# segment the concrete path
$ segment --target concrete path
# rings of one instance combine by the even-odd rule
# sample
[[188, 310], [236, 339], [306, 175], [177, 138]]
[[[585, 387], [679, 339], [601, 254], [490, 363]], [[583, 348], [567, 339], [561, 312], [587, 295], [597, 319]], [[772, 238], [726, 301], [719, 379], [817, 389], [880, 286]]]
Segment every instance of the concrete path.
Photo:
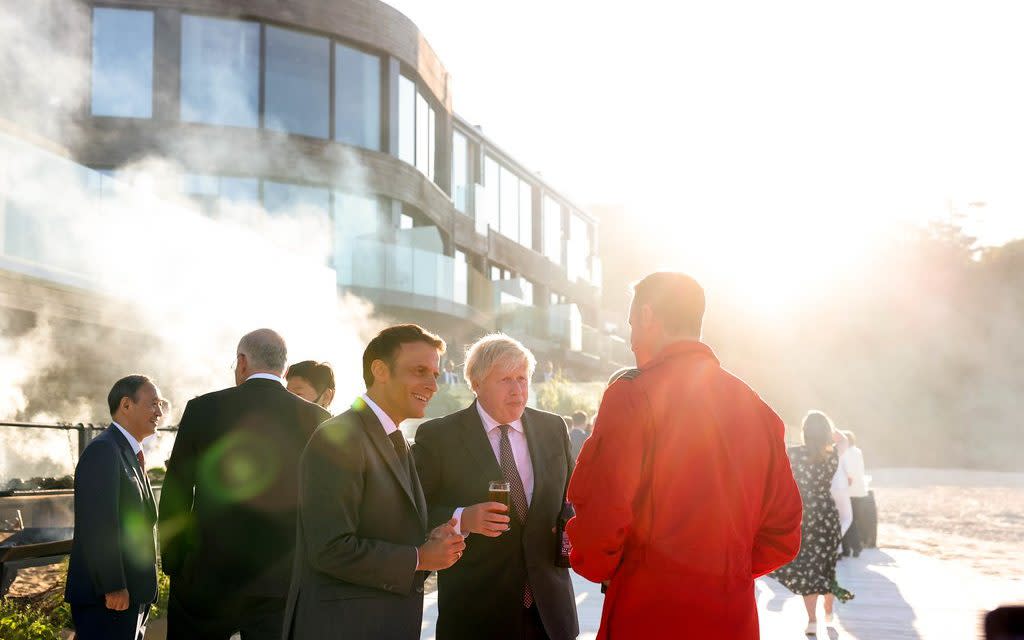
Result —
[[[983, 576], [957, 563], [930, 558], [912, 551], [875, 549], [865, 551], [860, 558], [843, 560], [839, 566], [839, 582], [855, 593], [857, 598], [847, 604], [837, 605], [837, 624], [831, 632], [820, 622], [818, 637], [823, 640], [941, 640], [981, 638], [980, 621], [982, 613], [1003, 603], [1024, 600], [1024, 579], [1019, 558], [1007, 558], [1007, 573], [1023, 577], [1013, 580]], [[756, 582], [756, 594], [761, 622], [762, 638], [769, 640], [805, 640], [806, 615], [801, 598], [795, 596], [770, 577]], [[599, 624], [603, 597], [598, 587], [573, 574], [582, 640], [594, 639]], [[426, 597], [422, 640], [433, 639], [437, 612], [436, 592]]]

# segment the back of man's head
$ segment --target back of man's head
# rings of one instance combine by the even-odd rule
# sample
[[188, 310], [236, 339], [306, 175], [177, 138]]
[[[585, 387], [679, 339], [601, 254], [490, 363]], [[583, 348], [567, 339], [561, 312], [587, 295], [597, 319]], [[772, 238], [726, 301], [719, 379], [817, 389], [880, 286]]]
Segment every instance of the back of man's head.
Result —
[[705, 293], [700, 284], [690, 276], [676, 272], [654, 272], [633, 285], [633, 305], [639, 307], [645, 305], [649, 306], [654, 316], [661, 322], [665, 332], [670, 335], [700, 336], [703, 316], [705, 311]]
[[238, 353], [245, 355], [251, 370], [271, 372], [280, 375], [284, 372], [287, 356], [287, 348], [283, 337], [271, 329], [262, 328], [251, 332], [242, 337], [238, 346]]
[[572, 414], [573, 427], [582, 429], [586, 426], [587, 422], [587, 415], [585, 412], [578, 410]]

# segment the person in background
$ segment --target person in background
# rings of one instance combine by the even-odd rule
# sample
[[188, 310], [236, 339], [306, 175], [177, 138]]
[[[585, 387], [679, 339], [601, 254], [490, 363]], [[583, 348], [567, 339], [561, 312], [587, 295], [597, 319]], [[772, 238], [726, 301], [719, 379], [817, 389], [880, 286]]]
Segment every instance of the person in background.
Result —
[[555, 365], [554, 365], [553, 361], [548, 360], [545, 365], [542, 377], [542, 382], [549, 382], [555, 379], [556, 375]]
[[74, 479], [74, 534], [65, 591], [65, 600], [70, 604], [76, 639], [84, 640], [135, 640], [143, 635], [151, 606], [157, 601], [157, 574], [155, 528], [157, 519], [154, 495], [146, 474], [142, 441], [154, 434], [165, 406], [154, 383], [145, 375], [131, 375], [116, 381], [108, 395], [108, 407], [113, 420], [111, 426], [88, 444], [77, 463]]
[[283, 377], [287, 358], [285, 339], [271, 329], [258, 329], [243, 336], [237, 345], [234, 367], [235, 386], [193, 398], [185, 407], [168, 464], [160, 501], [159, 527], [162, 567], [171, 580], [167, 636], [169, 640], [226, 640], [238, 631], [244, 640], [279, 640], [294, 557], [300, 456], [311, 434], [329, 415], [326, 410], [287, 391]]
[[454, 364], [451, 359], [447, 359], [444, 366], [444, 370], [441, 377], [441, 384], [448, 385], [454, 385], [460, 382], [459, 377], [455, 369]]
[[810, 411], [803, 421], [803, 445], [789, 448], [788, 455], [804, 507], [801, 528], [801, 542], [799, 552], [793, 561], [775, 571], [772, 576], [792, 592], [803, 597], [808, 619], [805, 635], [817, 636], [817, 600], [823, 597], [826, 626], [834, 625], [833, 610], [835, 595], [847, 600], [853, 595], [838, 587], [836, 580], [836, 566], [841, 533], [839, 512], [831, 493], [832, 482], [839, 465], [839, 455], [833, 437], [835, 430], [829, 418], [822, 412]]
[[838, 465], [832, 480], [830, 491], [839, 513], [841, 537], [845, 535], [853, 523], [853, 514], [849, 488], [849, 480], [845, 465], [845, 453], [848, 447], [848, 442], [844, 434], [837, 429], [833, 429], [832, 438], [838, 457]]
[[333, 370], [328, 363], [306, 360], [291, 365], [286, 372], [287, 390], [307, 401], [328, 409], [333, 400], [335, 393], [335, 378]]
[[801, 501], [785, 451], [783, 423], [773, 410], [747, 385], [723, 369], [711, 349], [700, 340], [705, 301], [702, 286], [683, 273], [653, 273], [635, 285], [629, 316], [631, 343], [638, 368], [623, 372], [604, 393], [593, 435], [585, 443], [570, 482], [568, 498], [577, 513], [567, 524], [573, 570], [591, 581], [608, 584], [598, 639], [645, 638], [756, 639], [759, 632], [753, 580], [794, 558], [800, 539]]
[[577, 460], [585, 442], [589, 435], [586, 429], [588, 422], [586, 413], [582, 411], [575, 411], [572, 416], [572, 428], [569, 433], [569, 436], [573, 461]]
[[849, 481], [849, 493], [852, 509], [853, 522], [843, 538], [842, 544], [844, 556], [859, 557], [863, 547], [863, 541], [858, 523], [863, 527], [866, 520], [868, 494], [866, 486], [863, 454], [861, 450], [856, 444], [856, 435], [851, 431], [844, 431], [845, 435], [849, 444], [841, 459]]

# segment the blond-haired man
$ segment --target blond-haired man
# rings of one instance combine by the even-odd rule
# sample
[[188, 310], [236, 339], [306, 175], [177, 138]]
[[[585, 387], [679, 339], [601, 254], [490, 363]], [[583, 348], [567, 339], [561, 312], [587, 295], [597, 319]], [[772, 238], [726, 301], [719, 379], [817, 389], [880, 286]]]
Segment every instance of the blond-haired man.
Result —
[[[560, 416], [526, 407], [529, 385], [536, 363], [534, 355], [519, 342], [503, 334], [489, 334], [468, 348], [464, 374], [477, 399], [467, 408], [419, 426], [413, 451], [427, 504], [431, 526], [454, 519], [466, 540], [465, 559], [439, 575], [437, 638], [443, 640], [486, 637], [496, 639], [545, 638], [558, 639], [575, 638], [579, 632], [569, 570], [555, 566], [556, 523], [563, 506], [567, 482], [573, 467], [565, 425]], [[487, 498], [491, 480], [509, 483], [511, 510]]]

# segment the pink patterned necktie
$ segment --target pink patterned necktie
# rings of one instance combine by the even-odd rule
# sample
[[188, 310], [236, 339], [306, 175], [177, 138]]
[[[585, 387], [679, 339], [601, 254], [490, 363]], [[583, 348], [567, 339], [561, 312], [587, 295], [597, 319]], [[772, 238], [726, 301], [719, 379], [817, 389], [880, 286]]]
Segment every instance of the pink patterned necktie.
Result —
[[[528, 506], [523, 483], [514, 458], [508, 433], [509, 424], [498, 425], [501, 432], [499, 447], [499, 463], [504, 481], [510, 484], [510, 497], [517, 520], [524, 524], [528, 513]], [[523, 604], [525, 608], [529, 608], [534, 602], [532, 591], [528, 582], [524, 585]]]

